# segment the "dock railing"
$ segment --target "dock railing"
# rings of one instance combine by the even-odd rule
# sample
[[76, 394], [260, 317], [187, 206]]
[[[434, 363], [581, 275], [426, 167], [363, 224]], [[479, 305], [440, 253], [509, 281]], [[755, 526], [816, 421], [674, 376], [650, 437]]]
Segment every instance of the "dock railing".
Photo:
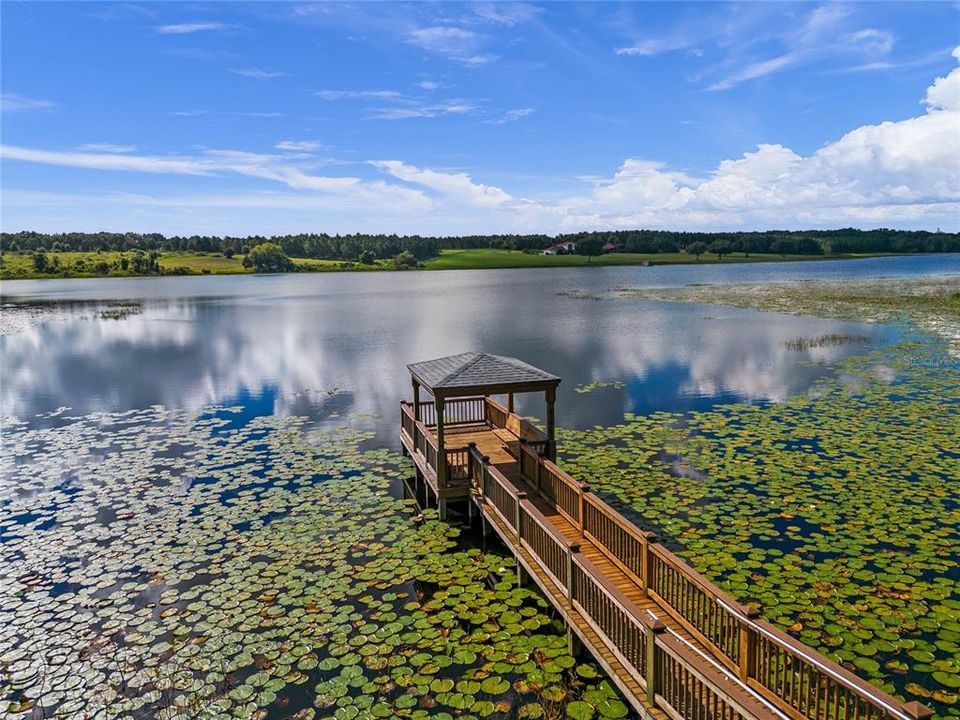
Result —
[[[553, 504], [556, 510], [638, 586], [659, 608], [700, 641], [717, 661], [793, 720], [923, 720], [933, 713], [918, 702], [903, 703], [765, 621], [756, 608], [742, 604], [707, 580], [656, 540], [656, 536], [639, 528], [547, 458], [545, 438], [535, 427], [487, 396], [446, 401], [445, 414], [455, 424], [485, 423], [492, 428], [506, 428], [521, 439], [518, 465], [521, 479]], [[604, 578], [584, 572], [582, 560], [551, 528], [528, 499], [499, 471], [481, 458], [475, 448], [456, 447], [445, 450], [448, 480], [470, 481], [550, 574], [572, 599], [577, 591], [577, 578], [581, 578], [584, 599], [595, 603], [593, 610], [581, 605], [584, 617], [601, 628], [625, 603], [612, 601], [608, 587], [602, 604], [598, 597]], [[421, 421], [414, 420], [412, 403], [403, 403], [401, 412], [402, 428], [433, 470], [437, 469], [437, 447], [431, 424], [435, 419], [433, 403], [421, 403]], [[638, 639], [620, 636], [614, 639], [603, 633], [625, 658], [634, 658]], [[665, 638], [662, 648], [665, 668], [675, 661], [679, 651]]]
[[704, 661], [690, 656], [689, 650], [667, 634], [667, 626], [643, 610], [605, 579], [602, 572], [587, 558], [580, 554], [580, 545], [561, 536], [523, 492], [519, 490], [473, 446], [469, 448], [471, 455], [471, 476], [480, 500], [488, 504], [517, 543], [531, 554], [570, 610], [577, 612], [608, 647], [627, 672], [644, 691], [650, 704], [662, 708], [676, 720], [692, 717], [709, 717], [730, 720], [766, 720], [744, 709], [708, 679]]
[[[641, 530], [550, 460], [543, 458], [531, 444], [522, 441], [518, 463], [521, 480], [551, 501], [560, 515], [573, 525], [663, 610], [706, 646], [716, 660], [736, 674], [741, 682], [775, 705], [786, 717], [807, 720], [916, 720], [929, 717], [933, 712], [918, 702], [902, 702], [761, 619], [757, 608], [739, 603], [657, 542], [655, 534]], [[664, 668], [682, 660], [686, 652], [664, 639]], [[600, 581], [597, 576], [584, 574], [581, 556], [576, 559], [584, 583]], [[624, 603], [611, 603], [608, 591], [605, 612], [617, 614], [614, 606], [623, 611]], [[581, 611], [593, 622], [598, 622], [592, 611], [584, 606]], [[498, 486], [507, 481], [499, 472]], [[624, 616], [618, 616], [628, 628], [630, 624]]]

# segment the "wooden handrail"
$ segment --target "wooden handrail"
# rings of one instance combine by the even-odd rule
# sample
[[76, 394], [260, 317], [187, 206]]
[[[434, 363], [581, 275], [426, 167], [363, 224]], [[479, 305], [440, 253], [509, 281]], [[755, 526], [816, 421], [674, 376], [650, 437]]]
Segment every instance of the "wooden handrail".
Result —
[[586, 573], [591, 576], [593, 580], [623, 611], [627, 613], [646, 629], [653, 630], [659, 630], [664, 627], [662, 622], [653, 617], [639, 606], [611, 583], [606, 578], [593, 561], [589, 560], [585, 555], [581, 554], [575, 558], [574, 562]]
[[[613, 562], [662, 610], [702, 641], [717, 666], [724, 665], [758, 698], [763, 698], [782, 715], [799, 720], [926, 720], [933, 712], [918, 702], [904, 703], [758, 617], [759, 610], [740, 603], [655, 540], [655, 535], [639, 528], [555, 464], [521, 442], [520, 477], [553, 503], [558, 512]], [[566, 589], [568, 601], [612, 647], [647, 692], [648, 699], [677, 720], [685, 718], [675, 703], [710, 703], [719, 717], [752, 720], [757, 717], [723, 690], [726, 685], [710, 678], [720, 672], [663, 630], [663, 625], [608, 581], [594, 563], [578, 552], [580, 545], [565, 538], [531, 501], [472, 444], [445, 451], [466, 456], [465, 471], [483, 498], [545, 570], [560, 590]], [[424, 422], [415, 422], [412, 441], [436, 452], [436, 442]], [[625, 629], [611, 637], [609, 623], [616, 618], [642, 629], [643, 638]], [[486, 397], [482, 400], [486, 422], [503, 407]], [[687, 682], [700, 683], [693, 699], [679, 696]], [[599, 516], [617, 533], [590, 524]], [[585, 585], [578, 600], [577, 577], [590, 584], [590, 597]], [[406, 433], [411, 406], [402, 405]], [[601, 600], [598, 591], [604, 599], [602, 607], [587, 607]], [[688, 680], [680, 681], [671, 672], [683, 674]], [[643, 642], [643, 660], [637, 655]]]
[[651, 552], [658, 556], [668, 563], [704, 592], [729, 607], [735, 612], [748, 617], [756, 616], [756, 610], [751, 606], [743, 605], [728, 593], [719, 588], [706, 578], [691, 567], [660, 543], [653, 543], [650, 547]]
[[[782, 671], [782, 667], [772, 668], [764, 666], [763, 640], [795, 659], [796, 672], [805, 672], [832, 683], [855, 698], [843, 706], [850, 711], [838, 711], [834, 706], [829, 720], [922, 720], [933, 713], [920, 703], [903, 703], [766, 622], [758, 619], [759, 610], [743, 604], [719, 588], [661, 544], [653, 542], [656, 536], [641, 530], [550, 460], [539, 458], [537, 489], [553, 503], [560, 514], [577, 527], [637, 583], [658, 605], [701, 639], [717, 660], [738, 673], [742, 680], [792, 717], [828, 720], [824, 713], [809, 715], [817, 701], [802, 700], [800, 692], [791, 685], [788, 698], [782, 688], [771, 687], [774, 683], [764, 681], [762, 676]], [[582, 525], [586, 505], [602, 514], [640, 544], [645, 556], [639, 575], [599, 538]], [[702, 600], [689, 596], [678, 608], [656, 590], [658, 579], [652, 569], [659, 563], [702, 596]], [[544, 494], [544, 471], [557, 483], [579, 495], [579, 514], [573, 511], [569, 498], [563, 504], [553, 489]], [[687, 591], [674, 587], [680, 597]], [[808, 695], [812, 682], [807, 681]], [[779, 659], [768, 659], [779, 664]]]
[[[669, 633], [662, 633], [654, 638], [655, 650], [659, 660], [660, 671], [658, 675], [655, 694], [658, 706], [662, 708], [675, 720], [684, 720], [689, 717], [710, 716], [709, 709], [718, 702], [733, 712], [733, 717], [748, 720], [766, 720], [767, 716], [758, 716], [740, 703], [728, 692], [724, 691], [723, 684], [710, 677], [713, 673], [709, 664], [686, 647], [681, 640]], [[731, 717], [727, 712], [721, 712], [718, 717]], [[691, 711], [689, 705], [695, 705], [699, 708]], [[682, 710], [687, 710], [688, 714], [684, 715]], [[682, 673], [684, 678], [676, 678]], [[679, 672], [673, 668], [678, 665]]]

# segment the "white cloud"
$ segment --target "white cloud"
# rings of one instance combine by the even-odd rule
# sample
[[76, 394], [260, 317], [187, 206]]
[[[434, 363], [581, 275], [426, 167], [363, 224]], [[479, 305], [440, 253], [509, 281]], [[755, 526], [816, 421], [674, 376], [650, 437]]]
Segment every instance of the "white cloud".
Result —
[[477, 105], [469, 100], [454, 99], [435, 103], [410, 103], [400, 106], [377, 108], [373, 109], [371, 117], [375, 119], [386, 120], [399, 120], [417, 118], [430, 118], [448, 115], [461, 115], [471, 113], [477, 109]]
[[672, 38], [651, 38], [639, 41], [632, 45], [616, 48], [614, 52], [618, 55], [629, 56], [651, 56], [663, 53], [688, 48], [692, 40], [680, 37], [674, 37]]
[[437, 26], [415, 29], [408, 34], [408, 42], [430, 52], [436, 52], [453, 56], [463, 56], [465, 46], [474, 47], [479, 43], [480, 37], [476, 32], [458, 27], [446, 26]]
[[527, 3], [517, 2], [509, 2], [489, 3], [474, 3], [471, 8], [476, 19], [485, 23], [510, 27], [533, 20], [543, 12], [541, 8]]
[[233, 117], [268, 118], [275, 118], [284, 117], [285, 113], [278, 112], [254, 111], [218, 111], [198, 109], [186, 111], [173, 111], [168, 114], [177, 117], [196, 117], [209, 115]]
[[757, 79], [778, 72], [795, 64], [801, 59], [801, 55], [797, 53], [788, 53], [783, 55], [752, 64], [726, 77], [710, 86], [708, 90], [726, 90], [749, 80]]
[[102, 143], [88, 143], [77, 148], [82, 151], [92, 152], [113, 153], [131, 153], [137, 151], [137, 146], [133, 145]]
[[226, 24], [218, 22], [194, 22], [192, 23], [184, 23], [155, 26], [154, 29], [157, 33], [167, 35], [180, 35], [206, 31], [221, 31], [229, 28], [230, 26]]
[[720, 57], [718, 61], [690, 75], [691, 82], [705, 82], [709, 90], [720, 91], [786, 71], [819, 63], [841, 61], [846, 67], [833, 72], [856, 72], [900, 66], [887, 59], [897, 40], [892, 32], [874, 27], [855, 27], [856, 15], [850, 6], [838, 3], [822, 4], [802, 13], [780, 11], [773, 5], [732, 6], [715, 13], [706, 12], [678, 27], [663, 29], [615, 50], [617, 55], [642, 57], [683, 50], [699, 58], [705, 55], [704, 47], [712, 49], [709, 57]]
[[276, 149], [287, 152], [311, 152], [322, 148], [329, 147], [317, 141], [293, 141], [287, 140], [278, 142], [274, 146]]
[[95, 170], [201, 176], [212, 176], [233, 174], [277, 182], [291, 189], [334, 194], [367, 197], [399, 195], [410, 200], [417, 200], [420, 194], [401, 186], [388, 187], [381, 183], [367, 183], [356, 177], [335, 177], [312, 175], [291, 163], [288, 157], [229, 150], [209, 150], [198, 156], [171, 157], [106, 153], [84, 153], [68, 151], [47, 151], [4, 145], [0, 149], [0, 159]]
[[383, 100], [387, 101], [400, 100], [404, 99], [404, 95], [398, 91], [386, 90], [324, 90], [315, 92], [315, 95], [325, 100], [331, 101], [346, 100]]
[[450, 199], [479, 207], [497, 207], [509, 202], [513, 198], [502, 189], [474, 182], [467, 173], [446, 173], [412, 166], [399, 161], [375, 161], [371, 164], [396, 178], [406, 182], [427, 187]]
[[0, 97], [0, 111], [5, 112], [12, 112], [36, 110], [50, 109], [56, 106], [52, 101], [42, 99], [32, 98], [12, 93], [3, 93]]
[[343, 100], [379, 101], [392, 104], [388, 106], [369, 107], [370, 119], [387, 120], [398, 120], [418, 118], [430, 118], [448, 115], [459, 115], [471, 113], [477, 109], [477, 103], [467, 99], [428, 100], [423, 97], [414, 96], [391, 90], [325, 90], [314, 93], [323, 99], [332, 101]]
[[416, 86], [426, 91], [433, 91], [445, 87], [443, 84], [435, 81], [427, 80], [416, 83]]
[[877, 54], [885, 54], [891, 51], [895, 42], [895, 38], [891, 32], [871, 28], [867, 28], [853, 33], [847, 37], [847, 41], [851, 44], [866, 52]]
[[[309, 229], [310, 207], [322, 207], [338, 231], [419, 232], [423, 233], [556, 232], [579, 229], [654, 227], [714, 229], [848, 226], [957, 228], [960, 205], [960, 67], [933, 81], [924, 96], [925, 111], [912, 118], [859, 127], [805, 155], [779, 143], [762, 144], [738, 157], [721, 161], [709, 172], [689, 173], [643, 158], [627, 158], [611, 177], [589, 177], [589, 185], [578, 191], [524, 198], [501, 187], [484, 183], [469, 172], [434, 169], [396, 160], [373, 161], [383, 179], [315, 175], [310, 162], [296, 155], [211, 151], [182, 156], [137, 155], [108, 152], [60, 152], [5, 146], [0, 149], [4, 162], [29, 162], [99, 170], [215, 177], [225, 175], [243, 176], [261, 184], [241, 195], [205, 195], [142, 199], [124, 195], [126, 207], [184, 206], [194, 210], [224, 208], [218, 216], [225, 225], [236, 222], [236, 215], [227, 210], [248, 200], [290, 227], [281, 209], [292, 206], [303, 210], [303, 229]], [[62, 222], [69, 212], [51, 201], [29, 216], [44, 223]], [[312, 140], [278, 142], [277, 149], [294, 153], [312, 149]], [[82, 207], [99, 207], [105, 222], [121, 202], [114, 200], [85, 203]], [[29, 198], [5, 188], [4, 207], [22, 207]], [[281, 194], [261, 190], [272, 183], [283, 187]], [[5, 213], [4, 223], [11, 226], [21, 215]], [[183, 229], [175, 225], [155, 228], [169, 233]], [[181, 222], [172, 212], [163, 222]], [[230, 233], [244, 229], [230, 225]]]
[[472, 30], [454, 26], [445, 25], [420, 28], [410, 31], [406, 36], [407, 42], [426, 51], [443, 55], [451, 59], [470, 66], [484, 65], [499, 59], [498, 55], [486, 52], [480, 52], [480, 48], [486, 40], [485, 36]]
[[287, 76], [289, 75], [289, 73], [277, 71], [268, 71], [258, 68], [244, 68], [240, 69], [231, 69], [231, 72], [239, 75], [256, 79], [270, 79]]
[[[948, 110], [955, 111], [960, 110], [960, 73], [955, 70], [945, 77], [936, 79], [933, 84], [927, 90], [924, 100], [925, 104], [932, 110]], [[951, 52], [953, 57], [960, 61], [960, 45]]]
[[503, 124], [510, 123], [534, 114], [535, 110], [533, 108], [526, 107], [522, 108], [517, 108], [506, 111], [503, 115], [498, 118], [491, 120], [486, 121], [491, 124]]

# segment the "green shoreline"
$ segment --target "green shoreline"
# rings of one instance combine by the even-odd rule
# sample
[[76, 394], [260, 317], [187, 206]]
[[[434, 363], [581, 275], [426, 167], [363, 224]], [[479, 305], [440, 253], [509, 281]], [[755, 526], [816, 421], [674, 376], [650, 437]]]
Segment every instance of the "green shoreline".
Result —
[[[911, 255], [919, 253], [878, 253], [819, 255], [809, 255], [731, 254], [719, 259], [714, 255], [703, 255], [698, 259], [686, 253], [614, 253], [593, 257], [578, 255], [547, 256], [516, 251], [491, 249], [443, 250], [440, 255], [425, 261], [419, 269], [431, 271], [452, 270], [573, 267], [599, 267], [688, 264], [732, 264], [857, 259]], [[226, 257], [220, 254], [168, 252], [161, 254], [159, 260], [164, 275], [251, 275], [256, 273], [242, 265], [242, 256]], [[68, 272], [38, 273], [33, 267], [30, 253], [3, 252], [0, 280], [30, 280], [76, 278], [131, 277], [155, 277], [150, 274], [140, 274], [112, 267], [106, 274]], [[388, 260], [377, 260], [372, 266], [348, 261], [293, 258], [298, 272], [356, 272], [397, 271]], [[61, 265], [73, 265], [79, 259], [91, 267], [96, 262], [114, 263], [124, 254], [115, 251], [95, 252], [66, 252], [48, 252], [51, 257], [61, 258]]]

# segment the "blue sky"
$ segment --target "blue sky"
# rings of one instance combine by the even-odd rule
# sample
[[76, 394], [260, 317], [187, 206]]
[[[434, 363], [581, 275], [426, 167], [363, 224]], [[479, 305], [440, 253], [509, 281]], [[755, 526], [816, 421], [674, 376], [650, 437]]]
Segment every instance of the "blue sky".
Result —
[[849, 226], [959, 229], [960, 213], [960, 9], [956, 3], [478, 3], [2, 3], [2, 226], [4, 230], [128, 230], [173, 233], [275, 234], [300, 231], [425, 233], [540, 232], [642, 227], [710, 230]]

